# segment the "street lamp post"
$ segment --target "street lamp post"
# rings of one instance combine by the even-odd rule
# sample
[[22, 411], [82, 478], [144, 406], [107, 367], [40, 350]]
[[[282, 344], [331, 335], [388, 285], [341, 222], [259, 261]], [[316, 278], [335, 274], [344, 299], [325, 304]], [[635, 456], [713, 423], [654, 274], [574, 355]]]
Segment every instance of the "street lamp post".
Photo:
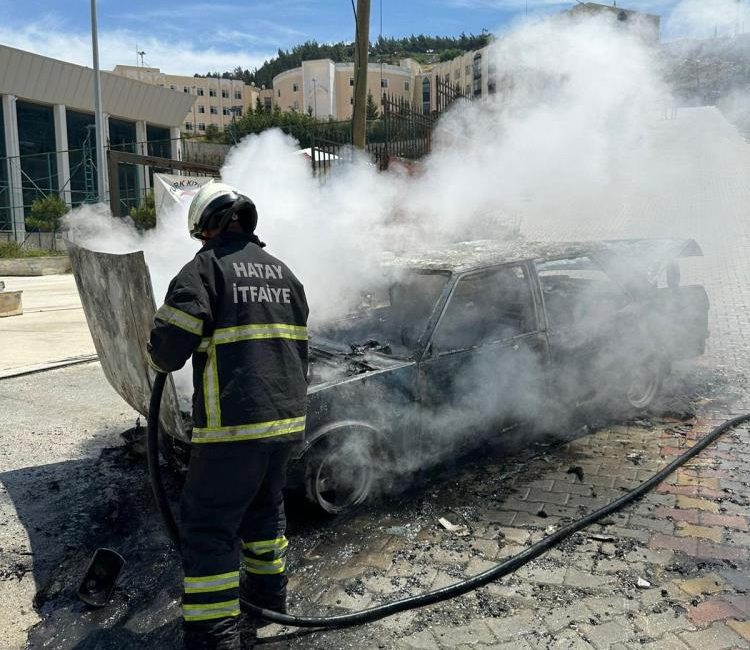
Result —
[[101, 94], [101, 85], [99, 59], [98, 34], [96, 0], [91, 0], [91, 25], [94, 75], [96, 148], [97, 172], [97, 198], [100, 203], [106, 202], [105, 182], [106, 164], [104, 125]]

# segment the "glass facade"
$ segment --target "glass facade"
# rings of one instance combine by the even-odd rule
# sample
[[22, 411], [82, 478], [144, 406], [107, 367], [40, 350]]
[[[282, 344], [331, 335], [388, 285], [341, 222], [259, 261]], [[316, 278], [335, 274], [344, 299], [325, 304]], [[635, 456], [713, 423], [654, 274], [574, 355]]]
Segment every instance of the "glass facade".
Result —
[[67, 125], [69, 156], [71, 197], [73, 206], [77, 206], [83, 203], [94, 203], [97, 199], [97, 182], [95, 137], [95, 120], [93, 114], [79, 112], [67, 110]]
[[[115, 216], [125, 216], [129, 214], [130, 208], [140, 205], [143, 199], [140, 179], [137, 166], [120, 163], [118, 171], [120, 195], [120, 214]], [[110, 117], [109, 126], [110, 150], [133, 153], [137, 153], [136, 148], [137, 139], [135, 123], [116, 119]]]
[[10, 201], [8, 182], [8, 168], [6, 156], [3, 106], [0, 102], [0, 231], [10, 231], [13, 229], [11, 216], [9, 207]]
[[53, 110], [51, 106], [19, 101], [16, 104], [21, 158], [22, 186], [24, 208], [27, 216], [33, 201], [58, 192], [56, 151]]

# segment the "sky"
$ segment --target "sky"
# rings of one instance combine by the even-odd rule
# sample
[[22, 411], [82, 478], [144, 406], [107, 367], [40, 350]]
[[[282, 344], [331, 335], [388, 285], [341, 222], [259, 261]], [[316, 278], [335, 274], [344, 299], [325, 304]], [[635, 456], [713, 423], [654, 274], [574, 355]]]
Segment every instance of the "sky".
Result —
[[[102, 69], [111, 69], [117, 64], [137, 64], [136, 50], [145, 51], [144, 63], [172, 74], [188, 74], [230, 70], [238, 66], [250, 69], [260, 65], [280, 48], [285, 49], [309, 39], [325, 42], [352, 40], [354, 30], [351, 0], [281, 0], [269, 1], [231, 0], [170, 2], [166, 0], [97, 0]], [[371, 39], [381, 33], [381, 6], [383, 35], [399, 37], [412, 34], [451, 35], [489, 31], [502, 34], [519, 21], [534, 20], [572, 6], [576, 0], [561, 2], [557, 0], [381, 0], [372, 0]], [[83, 65], [91, 65], [89, 0], [0, 0], [0, 43]], [[748, 12], [743, 3], [750, 5], [750, 0], [620, 0], [620, 6], [663, 15], [663, 36], [668, 40], [683, 37], [710, 37], [713, 33], [730, 34], [736, 28], [738, 11]]]

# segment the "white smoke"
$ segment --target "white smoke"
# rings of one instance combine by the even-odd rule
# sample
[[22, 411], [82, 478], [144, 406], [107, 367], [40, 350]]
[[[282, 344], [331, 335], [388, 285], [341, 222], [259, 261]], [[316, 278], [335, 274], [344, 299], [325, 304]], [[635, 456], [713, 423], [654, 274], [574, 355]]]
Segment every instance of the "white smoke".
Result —
[[[423, 173], [413, 177], [380, 173], [363, 157], [343, 166], [325, 184], [312, 177], [308, 163], [296, 153], [297, 143], [275, 130], [246, 138], [228, 158], [221, 177], [254, 199], [260, 214], [258, 234], [268, 245], [268, 251], [287, 262], [307, 288], [313, 322], [325, 321], [347, 310], [356, 291], [380, 282], [378, 260], [383, 250], [431, 247], [442, 242], [507, 236], [503, 224], [520, 221], [522, 234], [530, 239], [567, 240], [637, 237], [697, 237], [710, 257], [706, 272], [719, 277], [729, 265], [743, 263], [735, 248], [750, 201], [750, 189], [743, 178], [750, 158], [747, 147], [715, 109], [677, 110], [661, 78], [655, 51], [635, 35], [617, 29], [610, 21], [592, 19], [578, 22], [557, 21], [526, 25], [498, 40], [489, 52], [496, 69], [497, 94], [484, 101], [457, 104], [438, 125], [432, 154], [424, 161]], [[198, 248], [188, 237], [184, 209], [175, 209], [150, 233], [141, 235], [125, 225], [84, 208], [70, 217], [78, 241], [91, 248], [115, 252], [144, 249], [159, 302], [170, 279]], [[714, 315], [732, 299], [717, 285], [712, 296]], [[686, 0], [681, 15], [704, 21]]]

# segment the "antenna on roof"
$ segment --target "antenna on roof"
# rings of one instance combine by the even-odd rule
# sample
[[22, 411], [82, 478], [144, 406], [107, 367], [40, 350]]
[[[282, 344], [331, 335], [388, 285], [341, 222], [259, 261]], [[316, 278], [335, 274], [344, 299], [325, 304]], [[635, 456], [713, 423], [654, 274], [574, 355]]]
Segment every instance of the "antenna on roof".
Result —
[[[137, 49], [136, 48], [137, 59], [137, 67], [138, 65], [138, 57], [140, 57], [140, 67], [144, 68], [144, 57], [146, 53], [145, 51], [141, 51]], [[135, 47], [137, 48], [138, 46]]]

